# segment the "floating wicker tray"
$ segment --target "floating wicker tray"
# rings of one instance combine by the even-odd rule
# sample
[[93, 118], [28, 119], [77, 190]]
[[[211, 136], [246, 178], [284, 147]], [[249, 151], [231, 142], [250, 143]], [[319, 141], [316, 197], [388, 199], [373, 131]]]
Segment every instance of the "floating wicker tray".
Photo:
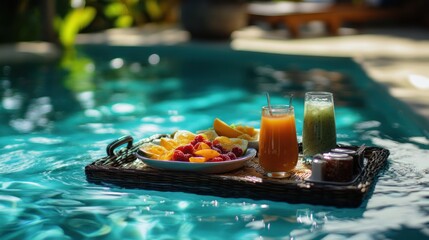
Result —
[[[386, 163], [390, 152], [386, 149], [375, 147], [367, 147], [364, 152], [367, 162], [363, 170], [352, 183], [345, 185], [339, 185], [323, 183], [314, 183], [305, 180], [311, 175], [311, 170], [300, 164], [288, 178], [282, 179], [274, 179], [264, 176], [256, 158], [247, 162], [244, 167], [232, 172], [220, 174], [204, 174], [200, 173], [167, 171], [151, 168], [135, 157], [135, 153], [143, 143], [152, 141], [167, 135], [156, 135], [133, 144], [130, 135], [115, 141], [107, 147], [108, 156], [101, 158], [86, 166], [85, 171], [88, 181], [97, 184], [111, 184], [126, 188], [137, 188], [162, 191], [176, 191], [207, 195], [211, 195], [230, 198], [248, 198], [258, 200], [282, 201], [292, 203], [305, 203], [343, 207], [359, 207], [375, 183], [377, 175]], [[115, 153], [114, 149], [128, 142], [128, 146]], [[357, 149], [356, 145], [347, 147]]]

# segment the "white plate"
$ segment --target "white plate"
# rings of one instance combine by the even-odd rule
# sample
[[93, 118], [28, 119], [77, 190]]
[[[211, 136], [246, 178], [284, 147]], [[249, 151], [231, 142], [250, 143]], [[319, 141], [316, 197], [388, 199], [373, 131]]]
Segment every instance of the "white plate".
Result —
[[257, 151], [252, 148], [248, 148], [243, 156], [237, 159], [220, 162], [216, 162], [194, 163], [188, 162], [172, 161], [158, 160], [147, 158], [139, 154], [139, 152], [136, 153], [136, 157], [143, 161], [143, 162], [151, 167], [159, 169], [177, 171], [197, 172], [204, 173], [223, 173], [231, 171], [240, 168], [249, 160], [253, 159], [256, 155]]
[[259, 141], [249, 141], [248, 144], [248, 148], [252, 148], [258, 151], [259, 151]]

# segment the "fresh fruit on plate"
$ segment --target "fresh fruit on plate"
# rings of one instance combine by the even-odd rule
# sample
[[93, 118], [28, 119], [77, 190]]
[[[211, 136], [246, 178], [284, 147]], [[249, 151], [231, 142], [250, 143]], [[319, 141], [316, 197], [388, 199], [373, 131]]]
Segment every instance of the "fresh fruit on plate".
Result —
[[194, 139], [196, 136], [197, 135], [189, 131], [185, 130], [179, 130], [175, 132], [173, 138], [179, 145], [187, 144], [194, 140]]
[[206, 162], [207, 159], [204, 157], [190, 157], [189, 160], [189, 162], [198, 163], [202, 163]]
[[165, 154], [168, 150], [164, 147], [153, 143], [144, 143], [140, 148], [140, 149], [147, 157], [155, 159], [160, 159], [160, 156]]
[[218, 118], [216, 118], [213, 123], [213, 127], [215, 132], [220, 136], [223, 136], [231, 138], [239, 138], [244, 139], [250, 141], [256, 141], [258, 138], [258, 131], [253, 128], [253, 127], [241, 125], [229, 125], [223, 121]]
[[207, 140], [212, 141], [217, 137], [219, 136], [216, 132], [216, 131], [212, 129], [208, 129], [206, 130], [201, 130], [197, 132], [197, 134], [202, 135], [207, 139]]
[[244, 151], [243, 152], [247, 149], [248, 143], [248, 141], [244, 139], [236, 138], [230, 138], [222, 136], [218, 137], [213, 141], [214, 147], [221, 146], [222, 149], [226, 151], [233, 151], [231, 150], [235, 147], [237, 147]]
[[237, 126], [232, 126], [238, 131], [244, 134], [246, 134], [252, 137], [254, 136], [259, 132], [255, 130], [255, 128], [249, 126], [239, 125], [235, 125]]
[[196, 143], [194, 146], [194, 149], [198, 151], [199, 150], [207, 149], [211, 149], [211, 146], [212, 144], [205, 142], [198, 142], [200, 143]]
[[212, 149], [203, 149], [201, 150], [195, 151], [194, 154], [198, 156], [205, 157], [203, 158], [210, 159], [218, 156], [221, 154], [217, 151]]
[[174, 153], [174, 149], [170, 150], [169, 150], [158, 156], [160, 157], [156, 158], [159, 160], [166, 160], [168, 161], [172, 159]]
[[243, 135], [243, 133], [235, 129], [223, 121], [218, 118], [216, 118], [213, 123], [213, 127], [216, 132], [219, 136], [223, 136], [233, 138], [235, 138], [241, 135]]
[[[161, 138], [159, 144], [159, 145], [152, 143], [146, 143], [141, 146], [140, 149], [146, 156], [152, 159], [163, 160], [168, 160], [188, 162], [196, 162], [200, 163], [207, 162], [215, 162], [231, 160], [243, 156], [248, 146], [248, 141], [243, 139], [223, 137], [217, 137], [212, 141], [208, 140], [207, 136], [203, 134], [194, 134], [191, 132], [182, 130], [176, 132], [172, 138]], [[191, 139], [189, 136], [195, 136]]]
[[179, 142], [173, 139], [169, 138], [161, 138], [160, 141], [160, 146], [164, 147], [165, 149], [170, 150], [177, 148], [179, 146]]

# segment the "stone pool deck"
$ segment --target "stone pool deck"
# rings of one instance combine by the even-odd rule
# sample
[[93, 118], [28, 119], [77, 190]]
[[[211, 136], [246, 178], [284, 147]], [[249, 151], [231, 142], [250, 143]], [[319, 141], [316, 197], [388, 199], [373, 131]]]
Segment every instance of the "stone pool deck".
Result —
[[[323, 33], [312, 32], [297, 39], [289, 38], [286, 31], [266, 31], [256, 27], [250, 27], [234, 33], [231, 41], [221, 42], [209, 42], [206, 44], [224, 44], [238, 50], [317, 56], [348, 57], [352, 58], [361, 65], [370, 77], [385, 87], [388, 92], [402, 103], [410, 108], [415, 114], [417, 121], [425, 131], [425, 135], [429, 137], [429, 29], [408, 27], [362, 29], [358, 31], [351, 29], [341, 29], [339, 36], [327, 36]], [[187, 32], [175, 27], [155, 27], [149, 26], [143, 29], [117, 29], [95, 34], [82, 34], [78, 36], [77, 44], [139, 45], [164, 44], [170, 45], [184, 43], [191, 41]], [[0, 64], [7, 62], [28, 59], [52, 59], [59, 54], [57, 50], [43, 43], [37, 48], [33, 42], [29, 45], [21, 44], [5, 46], [0, 45]]]

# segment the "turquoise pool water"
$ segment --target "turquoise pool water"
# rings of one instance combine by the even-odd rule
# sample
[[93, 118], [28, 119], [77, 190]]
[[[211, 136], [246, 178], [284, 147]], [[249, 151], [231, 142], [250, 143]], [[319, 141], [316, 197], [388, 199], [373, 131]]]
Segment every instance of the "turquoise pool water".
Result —
[[[429, 141], [407, 111], [368, 78], [359, 66], [349, 59], [290, 56], [234, 51], [220, 44], [178, 46], [126, 47], [85, 46], [69, 61], [39, 64], [5, 64], [0, 67], [0, 220], [0, 239], [347, 239], [427, 239], [429, 235], [429, 161]], [[194, 131], [210, 127], [214, 118], [219, 117], [229, 123], [241, 123], [259, 127], [260, 107], [265, 104], [264, 91], [270, 91], [274, 103], [288, 102], [283, 96], [293, 92], [299, 138], [301, 138], [303, 111], [303, 93], [310, 90], [327, 90], [335, 93], [338, 142], [357, 145], [364, 144], [388, 148], [391, 152], [388, 166], [382, 171], [370, 196], [359, 208], [339, 208], [301, 204], [205, 196], [176, 192], [163, 192], [129, 189], [91, 184], [86, 181], [84, 167], [96, 159], [104, 156], [106, 144], [123, 135], [132, 135], [136, 140], [157, 133], [169, 133], [181, 128]]]

